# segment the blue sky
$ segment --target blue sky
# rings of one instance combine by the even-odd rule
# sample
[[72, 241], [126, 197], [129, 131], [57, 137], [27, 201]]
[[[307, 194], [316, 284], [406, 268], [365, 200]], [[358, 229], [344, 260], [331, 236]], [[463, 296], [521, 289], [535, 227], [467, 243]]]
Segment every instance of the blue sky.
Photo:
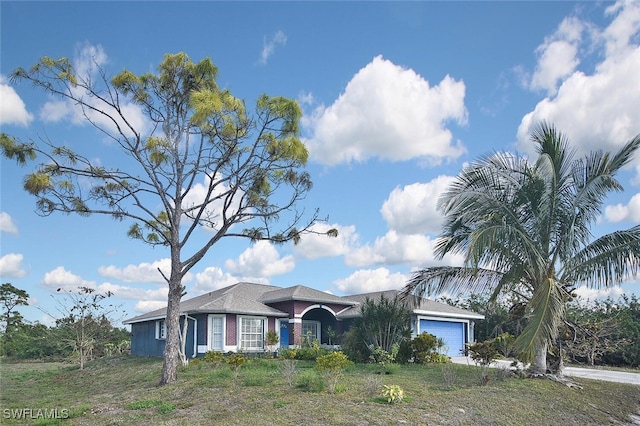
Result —
[[[308, 168], [315, 185], [303, 205], [309, 211], [317, 207], [341, 233], [337, 239], [310, 237], [297, 246], [250, 245], [247, 240], [226, 240], [215, 246], [185, 280], [189, 298], [243, 280], [286, 286], [301, 284], [340, 295], [402, 287], [416, 268], [441, 264], [460, 264], [459, 257], [435, 261], [431, 250], [442, 220], [434, 207], [440, 193], [469, 160], [496, 151], [530, 153], [529, 128], [540, 119], [552, 122], [570, 138], [580, 155], [595, 149], [615, 150], [640, 131], [640, 2], [137, 2], [1, 2], [0, 123], [2, 131], [21, 138], [46, 138], [69, 145], [108, 166], [112, 148], [97, 131], [78, 120], [74, 106], [54, 100], [25, 83], [14, 85], [6, 77], [17, 67], [30, 67], [42, 56], [71, 58], [78, 67], [90, 57], [98, 58], [109, 75], [126, 68], [136, 73], [153, 72], [165, 53], [186, 52], [195, 62], [209, 56], [219, 69], [218, 84], [251, 105], [261, 93], [296, 98], [304, 111], [303, 136], [311, 154]], [[43, 219], [34, 213], [35, 201], [21, 189], [22, 176], [31, 170], [0, 159], [2, 183], [0, 213], [0, 279], [29, 292], [32, 306], [21, 311], [28, 320], [51, 322], [42, 311], [55, 312], [55, 289], [87, 285], [112, 292], [130, 317], [165, 304], [167, 288], [156, 268], [168, 269], [168, 252], [126, 238], [127, 224], [96, 216], [85, 218], [57, 214]], [[640, 157], [619, 176], [626, 191], [610, 196], [594, 235], [640, 224]], [[591, 298], [637, 291], [639, 281], [630, 279], [622, 287], [599, 293], [581, 288], [581, 294]]]

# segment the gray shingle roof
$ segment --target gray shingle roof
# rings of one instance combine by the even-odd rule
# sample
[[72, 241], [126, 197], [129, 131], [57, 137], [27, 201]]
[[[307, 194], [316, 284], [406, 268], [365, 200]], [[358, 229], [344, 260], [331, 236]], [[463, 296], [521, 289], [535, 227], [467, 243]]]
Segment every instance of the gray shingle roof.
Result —
[[[413, 307], [414, 313], [422, 315], [444, 316], [461, 318], [478, 319], [484, 319], [483, 315], [470, 311], [443, 303], [424, 298], [418, 298], [419, 304]], [[348, 296], [349, 299], [357, 301], [357, 305], [339, 314], [338, 317], [343, 319], [354, 318], [361, 315], [360, 309], [361, 304], [365, 302], [367, 298], [374, 301], [378, 300], [383, 296], [387, 299], [393, 299], [401, 292], [397, 290], [388, 290], [382, 291]]]
[[[232, 313], [258, 315], [281, 316], [287, 317], [287, 314], [259, 302], [258, 299], [266, 292], [272, 291], [279, 288], [274, 286], [259, 284], [242, 282], [208, 293], [189, 299], [181, 301], [180, 312], [189, 314], [200, 313]], [[162, 318], [166, 316], [166, 307], [165, 307], [125, 320], [125, 324], [135, 323], [157, 318]]]
[[285, 288], [281, 288], [263, 294], [260, 301], [264, 303], [272, 303], [290, 300], [307, 301], [322, 303], [333, 303], [347, 305], [351, 305], [357, 303], [348, 296], [342, 297], [334, 295], [301, 285], [296, 285], [296, 286]]
[[[338, 314], [338, 318], [346, 319], [360, 316], [360, 305], [368, 298], [376, 301], [382, 296], [392, 300], [400, 291], [393, 290], [340, 297], [301, 285], [285, 288], [268, 285], [242, 282], [189, 299], [181, 301], [180, 312], [188, 314], [205, 313], [229, 313], [283, 317], [287, 317], [287, 314], [266, 304], [292, 300], [339, 304], [351, 307]], [[476, 313], [427, 299], [421, 298], [418, 306], [414, 308], [414, 313], [423, 315], [444, 316], [475, 319], [481, 319], [485, 317]], [[162, 318], [166, 317], [166, 307], [125, 320], [123, 324], [128, 324]]]

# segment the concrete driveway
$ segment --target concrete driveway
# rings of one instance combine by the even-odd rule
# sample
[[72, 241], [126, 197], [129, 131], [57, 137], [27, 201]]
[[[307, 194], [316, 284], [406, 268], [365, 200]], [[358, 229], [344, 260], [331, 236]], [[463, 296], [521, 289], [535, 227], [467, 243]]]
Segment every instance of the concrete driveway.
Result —
[[[589, 368], [567, 367], [565, 369], [565, 375], [577, 378], [583, 378], [606, 381], [631, 384], [640, 385], [640, 373], [636, 373], [620, 371], [616, 371], [597, 368]], [[468, 357], [452, 357], [451, 360], [454, 363], [475, 366], [474, 361]], [[509, 367], [512, 361], [502, 360], [498, 360], [490, 366], [494, 368], [501, 367]]]

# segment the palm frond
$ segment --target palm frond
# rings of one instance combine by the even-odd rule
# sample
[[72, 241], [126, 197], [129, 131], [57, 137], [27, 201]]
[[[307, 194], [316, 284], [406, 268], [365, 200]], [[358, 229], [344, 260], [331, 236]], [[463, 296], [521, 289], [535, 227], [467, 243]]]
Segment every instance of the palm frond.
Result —
[[563, 281], [580, 282], [594, 288], [608, 287], [621, 282], [630, 275], [636, 276], [640, 271], [640, 224], [627, 230], [618, 231], [603, 236], [594, 241], [570, 259], [566, 259], [562, 277]]
[[519, 353], [523, 354], [526, 359], [532, 359], [536, 347], [539, 347], [555, 340], [559, 324], [561, 323], [564, 314], [565, 302], [565, 291], [559, 286], [557, 281], [550, 278], [547, 279], [536, 288], [528, 304], [528, 309], [531, 315], [528, 323], [521, 333], [516, 339], [514, 344]]
[[474, 293], [478, 294], [490, 291], [500, 282], [503, 274], [491, 270], [460, 267], [434, 267], [417, 271], [407, 283], [400, 294], [401, 299], [415, 302], [417, 298], [431, 296], [447, 292], [454, 294], [462, 292]]

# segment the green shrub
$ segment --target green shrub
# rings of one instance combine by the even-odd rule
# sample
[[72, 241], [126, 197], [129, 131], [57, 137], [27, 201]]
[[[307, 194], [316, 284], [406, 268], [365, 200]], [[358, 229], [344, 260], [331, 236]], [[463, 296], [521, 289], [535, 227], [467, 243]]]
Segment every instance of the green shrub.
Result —
[[379, 346], [371, 351], [371, 355], [369, 357], [369, 361], [373, 363], [378, 364], [383, 367], [394, 362], [395, 361], [395, 357], [393, 354], [386, 351]]
[[205, 354], [204, 359], [203, 357], [205, 363], [211, 364], [214, 368], [219, 366], [225, 363], [225, 356], [220, 352], [211, 351], [207, 351]]
[[365, 338], [361, 330], [356, 327], [351, 327], [347, 332], [343, 334], [342, 339], [341, 350], [348, 356], [350, 360], [356, 363], [365, 363], [368, 359], [370, 352], [368, 347], [365, 342]]
[[231, 368], [234, 374], [234, 378], [238, 379], [237, 378], [241, 367], [246, 361], [246, 358], [241, 354], [233, 354], [226, 359], [227, 363]]
[[499, 349], [503, 339], [499, 336], [498, 337], [482, 342], [476, 342], [472, 344], [467, 344], [470, 356], [476, 363], [482, 366], [482, 373], [481, 384], [486, 384], [489, 379], [487, 372], [488, 366], [501, 356]]
[[313, 340], [313, 341], [296, 350], [295, 358], [299, 360], [304, 360], [315, 361], [319, 357], [327, 354], [332, 352], [328, 350], [320, 347], [320, 345], [317, 340]]
[[293, 360], [297, 358], [297, 350], [292, 348], [281, 348], [278, 353], [278, 358], [289, 359]]
[[339, 351], [337, 351], [318, 357], [317, 359], [315, 368], [322, 372], [328, 383], [329, 391], [331, 394], [335, 393], [336, 386], [338, 381], [342, 375], [343, 370], [352, 363], [345, 354]]
[[437, 355], [438, 339], [434, 335], [424, 332], [412, 339], [411, 344], [413, 353], [416, 363], [423, 364], [434, 362], [434, 355]]
[[399, 342], [398, 349], [395, 359], [397, 363], [402, 364], [406, 364], [413, 358], [413, 354], [412, 341], [409, 339], [404, 339]]

